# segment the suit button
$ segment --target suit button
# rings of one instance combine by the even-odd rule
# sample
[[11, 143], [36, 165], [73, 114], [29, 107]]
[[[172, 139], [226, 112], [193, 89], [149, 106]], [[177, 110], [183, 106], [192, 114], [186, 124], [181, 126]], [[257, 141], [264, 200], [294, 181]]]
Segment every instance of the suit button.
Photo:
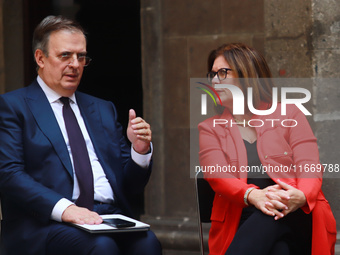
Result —
[[284, 155], [288, 155], [288, 152], [284, 152]]
[[268, 157], [266, 154], [264, 158], [267, 159]]

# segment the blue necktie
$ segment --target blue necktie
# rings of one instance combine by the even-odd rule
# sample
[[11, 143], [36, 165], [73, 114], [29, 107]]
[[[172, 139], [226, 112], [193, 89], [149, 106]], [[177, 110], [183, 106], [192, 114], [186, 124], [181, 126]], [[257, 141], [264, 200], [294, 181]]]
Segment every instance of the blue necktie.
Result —
[[72, 154], [74, 168], [75, 172], [78, 182], [79, 186], [80, 194], [78, 198], [75, 202], [77, 206], [88, 208], [89, 210], [93, 210], [94, 196], [93, 174], [88, 152], [84, 138], [74, 113], [70, 105], [69, 98], [65, 97], [61, 97], [60, 100], [63, 104], [63, 116], [68, 136]]

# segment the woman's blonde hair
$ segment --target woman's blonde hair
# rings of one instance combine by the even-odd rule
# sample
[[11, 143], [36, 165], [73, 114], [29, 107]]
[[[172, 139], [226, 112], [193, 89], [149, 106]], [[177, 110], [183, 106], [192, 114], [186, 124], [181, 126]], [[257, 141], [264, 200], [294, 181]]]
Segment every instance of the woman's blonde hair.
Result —
[[253, 104], [255, 108], [259, 105], [261, 101], [271, 103], [272, 101], [272, 91], [273, 85], [271, 72], [264, 57], [256, 50], [242, 43], [231, 43], [229, 44], [224, 44], [211, 52], [208, 58], [208, 71], [211, 71], [215, 60], [218, 56], [223, 56], [232, 69], [240, 80], [241, 89], [246, 97], [247, 95], [247, 87], [253, 87]]

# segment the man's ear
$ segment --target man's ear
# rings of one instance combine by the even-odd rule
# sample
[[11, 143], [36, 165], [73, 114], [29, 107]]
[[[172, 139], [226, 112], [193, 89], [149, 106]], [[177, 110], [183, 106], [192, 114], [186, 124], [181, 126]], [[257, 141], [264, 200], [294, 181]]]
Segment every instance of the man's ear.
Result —
[[35, 60], [37, 64], [40, 68], [43, 68], [44, 66], [45, 56], [43, 52], [41, 51], [43, 50], [37, 49], [35, 52]]

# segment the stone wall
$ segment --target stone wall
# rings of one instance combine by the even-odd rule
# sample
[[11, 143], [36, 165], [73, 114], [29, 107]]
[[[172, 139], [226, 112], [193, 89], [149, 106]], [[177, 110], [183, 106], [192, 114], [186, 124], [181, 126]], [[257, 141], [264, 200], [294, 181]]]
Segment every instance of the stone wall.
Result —
[[3, 43], [0, 44], [3, 46], [3, 53], [2, 57], [3, 59], [4, 69], [5, 74], [3, 80], [4, 91], [7, 92], [24, 86], [24, 56], [23, 49], [24, 51], [23, 42], [24, 35], [23, 28], [23, 22], [22, 1], [18, 0], [2, 0], [2, 16], [3, 28], [0, 39]]
[[[312, 35], [313, 41], [313, 70], [314, 76], [320, 79], [326, 79], [328, 83], [321, 83], [314, 86], [314, 113], [313, 117], [315, 134], [318, 139], [318, 143], [320, 150], [320, 158], [323, 163], [330, 164], [340, 163], [339, 158], [340, 154], [339, 150], [340, 138], [337, 131], [340, 130], [340, 67], [339, 63], [340, 53], [340, 0], [333, 1], [327, 0], [322, 1], [312, 0], [313, 26], [313, 31]], [[337, 229], [340, 229], [340, 204], [339, 200], [340, 188], [340, 178], [325, 178], [323, 184], [323, 189], [327, 198], [330, 203], [337, 222]]]

